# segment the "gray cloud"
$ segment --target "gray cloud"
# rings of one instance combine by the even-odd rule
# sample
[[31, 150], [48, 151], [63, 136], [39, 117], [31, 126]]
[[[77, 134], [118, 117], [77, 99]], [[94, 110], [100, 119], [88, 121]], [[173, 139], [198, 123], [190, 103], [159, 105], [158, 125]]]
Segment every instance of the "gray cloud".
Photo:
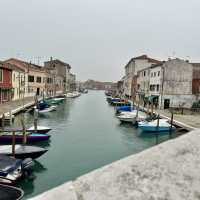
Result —
[[200, 17], [199, 9], [200, 3], [198, 0], [127, 0], [1, 0], [0, 3], [0, 59], [16, 56], [29, 60], [41, 56], [41, 61], [47, 59], [51, 56], [57, 57], [71, 64], [74, 71], [80, 80], [85, 80], [91, 78], [101, 80], [118, 80], [123, 74], [123, 68], [127, 61], [132, 57], [144, 53], [156, 58], [165, 59], [174, 53], [178, 57], [186, 58], [189, 56], [195, 60], [200, 60], [199, 56], [200, 46], [199, 41], [200, 29], [199, 25]]

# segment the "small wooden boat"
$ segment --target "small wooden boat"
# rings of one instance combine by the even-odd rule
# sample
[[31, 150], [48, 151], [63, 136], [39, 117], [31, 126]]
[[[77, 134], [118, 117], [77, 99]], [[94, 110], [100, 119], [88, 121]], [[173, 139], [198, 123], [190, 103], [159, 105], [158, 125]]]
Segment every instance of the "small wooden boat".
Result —
[[[52, 130], [51, 128], [43, 126], [37, 126], [37, 133], [43, 133], [43, 134], [47, 133]], [[29, 128], [26, 130], [29, 132], [35, 132], [35, 127], [33, 126]]]
[[[32, 143], [36, 142], [47, 141], [51, 136], [47, 134], [33, 133], [29, 133], [26, 135], [27, 143]], [[11, 133], [6, 134], [2, 133], [4, 134], [0, 135], [0, 143], [12, 143], [12, 141], [13, 137]], [[22, 143], [23, 141], [23, 137], [22, 133], [15, 135], [15, 139], [16, 143]]]
[[[41, 156], [49, 150], [39, 147], [35, 146], [19, 145], [15, 145], [15, 158], [21, 159], [30, 158], [35, 159]], [[3, 145], [1, 146], [0, 147], [0, 155], [12, 156], [12, 145]]]
[[22, 198], [24, 194], [23, 190], [22, 190], [19, 188], [14, 187], [12, 186], [4, 185], [0, 184], [0, 200], [18, 200], [22, 199]]
[[159, 126], [156, 124], [158, 124], [157, 120], [149, 121], [151, 122], [143, 121], [138, 123], [138, 126], [142, 131], [147, 132], [164, 132], [171, 131], [169, 130], [175, 131], [176, 128], [173, 125], [171, 128], [171, 124], [167, 122], [169, 121], [165, 119], [160, 119], [159, 122]]

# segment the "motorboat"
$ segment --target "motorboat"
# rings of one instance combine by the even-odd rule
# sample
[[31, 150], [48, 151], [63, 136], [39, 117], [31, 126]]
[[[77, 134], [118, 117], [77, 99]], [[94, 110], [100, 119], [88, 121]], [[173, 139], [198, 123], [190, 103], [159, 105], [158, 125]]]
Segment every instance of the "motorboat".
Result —
[[136, 124], [136, 122], [140, 121], [145, 120], [146, 116], [144, 115], [145, 114], [139, 111], [137, 115], [137, 111], [135, 110], [131, 112], [123, 112], [119, 115], [116, 117], [122, 122], [130, 122], [134, 124]]
[[[21, 145], [15, 145], [15, 158], [21, 159], [30, 158], [35, 159], [41, 156], [47, 152], [48, 151], [47, 149], [35, 146]], [[1, 146], [0, 147], [0, 155], [12, 156], [12, 145], [3, 145]]]
[[30, 158], [24, 159], [24, 160], [13, 158], [15, 157], [4, 156], [6, 155], [0, 155], [0, 183], [8, 185], [9, 184], [15, 184], [20, 178], [26, 174], [30, 174], [31, 171], [34, 164], [32, 159]]
[[[34, 133], [27, 133], [26, 135], [26, 139], [27, 143], [31, 143], [45, 141], [49, 140], [50, 137], [52, 137], [48, 134]], [[2, 133], [0, 136], [0, 143], [12, 143], [13, 137], [14, 136], [10, 133]], [[18, 143], [22, 143], [24, 138], [24, 137], [22, 133], [18, 133], [18, 135], [16, 132], [15, 137], [15, 142]]]
[[80, 96], [81, 94], [79, 92], [75, 91], [76, 92], [67, 93], [66, 96], [68, 98], [75, 98]]
[[24, 194], [23, 190], [19, 188], [12, 186], [0, 184], [0, 200], [18, 200], [22, 199], [22, 198]]
[[56, 110], [57, 106], [51, 106], [43, 109], [39, 109], [38, 112], [39, 114], [43, 114], [51, 112]]
[[4, 155], [0, 155], [0, 183], [5, 184], [12, 184], [16, 182], [17, 180], [21, 178], [23, 173], [22, 168], [22, 160], [9, 157]]
[[125, 106], [131, 106], [131, 103], [127, 101], [113, 101], [115, 102], [111, 101], [110, 105], [115, 106], [113, 107], [118, 106], [116, 107]]
[[160, 132], [171, 131], [169, 130], [175, 131], [175, 126], [171, 125], [168, 121], [167, 119], [159, 119], [159, 127], [158, 125], [158, 121], [157, 119], [149, 122], [147, 121], [142, 121], [138, 123], [138, 126], [142, 131], [147, 132]]
[[87, 88], [86, 90], [85, 88], [82, 93], [87, 94], [88, 92]]
[[122, 106], [116, 107], [116, 114], [119, 114], [124, 111], [131, 112], [133, 110], [131, 106], [129, 105], [125, 106]]
[[43, 133], [43, 134], [47, 133], [52, 130], [51, 128], [44, 126], [38, 126], [37, 125], [36, 130], [34, 126], [31, 127], [26, 130], [29, 132], [34, 132], [34, 134], [37, 129], [37, 133]]
[[55, 108], [58, 106], [52, 105], [51, 105], [47, 102], [44, 100], [42, 100], [38, 103], [36, 109], [37, 107], [36, 111], [40, 114], [51, 112], [57, 109]]

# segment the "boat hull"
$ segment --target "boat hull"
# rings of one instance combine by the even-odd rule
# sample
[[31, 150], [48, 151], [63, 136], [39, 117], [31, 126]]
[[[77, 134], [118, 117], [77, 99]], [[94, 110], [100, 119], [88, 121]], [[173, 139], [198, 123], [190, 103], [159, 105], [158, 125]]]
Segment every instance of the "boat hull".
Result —
[[175, 127], [172, 127], [172, 130], [171, 127], [163, 127], [149, 126], [140, 126], [139, 124], [139, 127], [142, 131], [147, 132], [167, 132], [168, 131], [169, 133], [170, 130], [175, 131]]
[[35, 133], [35, 128], [34, 127], [30, 127], [29, 129], [26, 130], [34, 133], [42, 134], [45, 134], [52, 130], [51, 128], [40, 126], [39, 127], [38, 125], [37, 130]]
[[12, 186], [8, 186], [0, 184], [0, 200], [9, 200], [13, 199], [18, 200], [22, 199], [22, 198], [24, 194], [23, 190], [22, 190], [19, 188], [14, 187]]
[[121, 122], [127, 122], [132, 123], [136, 123], [136, 118], [135, 117], [131, 118], [129, 118], [119, 117], [121, 116], [117, 117]]
[[[31, 135], [27, 135], [27, 143], [33, 143], [38, 142], [45, 141], [49, 140], [50, 136], [51, 135], [45, 134], [29, 134]], [[1, 135], [0, 138], [0, 143], [12, 143], [12, 135]], [[15, 138], [15, 142], [18, 143], [22, 143], [23, 141], [23, 135], [16, 135]]]

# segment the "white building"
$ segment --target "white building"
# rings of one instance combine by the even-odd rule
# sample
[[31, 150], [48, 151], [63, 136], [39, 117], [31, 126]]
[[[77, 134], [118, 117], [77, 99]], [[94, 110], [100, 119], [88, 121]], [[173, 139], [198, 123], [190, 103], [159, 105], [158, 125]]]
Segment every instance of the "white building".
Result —
[[161, 62], [157, 60], [151, 58], [146, 55], [142, 55], [142, 56], [132, 58], [125, 67], [125, 71], [124, 88], [124, 95], [128, 97], [135, 96], [138, 89], [138, 86], [136, 82], [138, 71], [140, 71], [153, 65], [154, 64], [160, 64]]
[[197, 65], [194, 66], [188, 62], [180, 59], [172, 59], [174, 60], [169, 60], [161, 64], [154, 65], [138, 72], [138, 79], [139, 91], [144, 93], [143, 101], [146, 101], [145, 97], [152, 103], [159, 106], [161, 108], [177, 107], [181, 107], [190, 108], [194, 102], [199, 99], [199, 92], [196, 88], [200, 87], [200, 76], [197, 78], [196, 74], [200, 73], [200, 68], [196, 67]]

